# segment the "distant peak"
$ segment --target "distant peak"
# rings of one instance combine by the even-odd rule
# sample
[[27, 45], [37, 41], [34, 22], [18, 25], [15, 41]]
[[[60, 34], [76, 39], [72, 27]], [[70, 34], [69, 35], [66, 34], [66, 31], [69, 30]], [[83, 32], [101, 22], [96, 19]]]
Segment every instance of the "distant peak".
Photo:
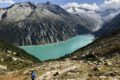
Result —
[[25, 2], [21, 3], [18, 3], [14, 5], [19, 5], [21, 7], [25, 6], [26, 7], [36, 7], [36, 5], [34, 3], [30, 2]]
[[46, 4], [49, 5], [52, 3], [49, 1], [47, 1]]
[[33, 3], [29, 1], [30, 2], [24, 2], [16, 3], [10, 6], [11, 7], [4, 8], [7, 9], [14, 7], [27, 7], [36, 8], [36, 5]]

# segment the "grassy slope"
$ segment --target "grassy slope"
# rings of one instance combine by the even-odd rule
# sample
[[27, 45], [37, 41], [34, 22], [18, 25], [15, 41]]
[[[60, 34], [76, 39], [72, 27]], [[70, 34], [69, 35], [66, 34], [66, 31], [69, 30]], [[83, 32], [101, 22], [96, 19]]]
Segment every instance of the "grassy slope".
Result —
[[38, 60], [38, 59], [29, 54], [23, 50], [18, 48], [11, 44], [2, 40], [0, 40], [0, 65], [4, 65], [7, 66], [8, 70], [12, 70], [19, 69], [30, 66], [31, 65], [35, 63], [41, 62]]
[[99, 57], [106, 56], [106, 58], [108, 54], [111, 55], [109, 54], [119, 53], [120, 51], [120, 31], [115, 31], [117, 32], [112, 33], [101, 38], [96, 40], [96, 41], [92, 43], [87, 46], [83, 47], [82, 49], [78, 49], [78, 50], [69, 55], [67, 55], [59, 59], [71, 58], [78, 59], [82, 57], [80, 56], [91, 54], [93, 54]]

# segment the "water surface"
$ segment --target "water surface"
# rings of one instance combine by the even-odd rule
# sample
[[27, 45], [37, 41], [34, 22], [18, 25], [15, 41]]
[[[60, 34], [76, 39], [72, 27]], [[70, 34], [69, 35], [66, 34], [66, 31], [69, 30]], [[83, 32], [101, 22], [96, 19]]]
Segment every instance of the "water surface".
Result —
[[58, 58], [63, 56], [67, 54], [69, 54], [80, 48], [81, 48], [87, 45], [92, 42], [93, 42], [94, 38], [94, 36], [90, 35], [79, 35], [77, 36], [72, 38], [68, 40], [56, 43], [43, 45], [39, 45], [27, 46], [21, 46], [20, 48], [24, 49], [26, 51], [39, 59], [43, 61], [46, 60]]

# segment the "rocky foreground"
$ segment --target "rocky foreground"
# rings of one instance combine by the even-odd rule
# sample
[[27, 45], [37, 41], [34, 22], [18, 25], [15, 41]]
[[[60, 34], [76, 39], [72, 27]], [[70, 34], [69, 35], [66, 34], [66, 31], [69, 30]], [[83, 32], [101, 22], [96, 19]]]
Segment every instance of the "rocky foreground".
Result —
[[95, 61], [87, 60], [83, 59], [85, 60], [73, 60], [67, 59], [63, 61], [62, 60], [60, 61], [55, 61], [45, 62], [38, 65], [33, 66], [33, 68], [24, 69], [19, 71], [9, 72], [7, 74], [3, 74], [4, 72], [0, 74], [0, 80], [30, 80], [30, 74], [31, 70], [35, 70], [37, 74], [37, 79], [35, 80], [120, 80], [120, 55], [118, 54], [116, 54], [111, 57], [106, 59], [104, 58], [100, 58], [100, 61]]

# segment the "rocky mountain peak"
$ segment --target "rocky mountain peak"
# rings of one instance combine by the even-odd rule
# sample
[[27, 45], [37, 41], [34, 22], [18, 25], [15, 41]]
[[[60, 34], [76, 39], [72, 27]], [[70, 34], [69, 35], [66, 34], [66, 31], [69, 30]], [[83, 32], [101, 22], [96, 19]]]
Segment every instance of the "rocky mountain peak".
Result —
[[[69, 13], [59, 6], [60, 5], [53, 4], [49, 2], [36, 4], [30, 2], [26, 2], [24, 3], [18, 3], [14, 4], [10, 7], [1, 11], [0, 9], [1, 16], [0, 16], [2, 21], [0, 21], [0, 26], [1, 30], [0, 31], [0, 35], [2, 39], [9, 40], [9, 42], [13, 43], [16, 45], [21, 45], [19, 46], [28, 45], [35, 45], [51, 43], [62, 41], [66, 40], [79, 34], [86, 34], [92, 32], [94, 32], [89, 28], [94, 28], [90, 25], [94, 25], [88, 21], [92, 19], [86, 20], [85, 20], [87, 17], [85, 19], [79, 16], [72, 14]], [[95, 23], [94, 20], [93, 23]], [[4, 37], [3, 35], [4, 33]], [[86, 27], [87, 26], [89, 27]]]
[[12, 21], [15, 22], [23, 20], [27, 18], [33, 11], [36, 7], [36, 5], [30, 2], [24, 2], [22, 3], [18, 3], [14, 4], [9, 7], [1, 9], [0, 12], [1, 16], [0, 14], [0, 20], [8, 21]]
[[58, 5], [54, 4], [52, 4], [52, 3], [48, 1], [45, 3], [38, 3], [37, 6], [39, 8], [46, 9], [56, 14], [67, 14], [68, 16], [68, 12], [67, 12], [62, 8]]
[[[2, 9], [0, 9], [0, 20], [8, 21], [12, 21], [15, 22], [24, 20], [28, 17], [29, 17], [34, 13], [35, 13], [36, 10], [40, 10], [39, 11], [38, 13], [45, 13], [45, 14], [49, 12], [54, 14], [61, 15], [59, 14], [68, 15], [68, 13], [63, 9], [59, 6], [51, 3], [50, 2], [42, 3], [35, 4], [30, 2], [24, 2], [22, 3], [17, 3], [12, 5], [12, 6]], [[48, 12], [45, 12], [46, 9]], [[38, 14], [40, 15], [42, 14]]]
[[36, 8], [36, 5], [34, 3], [30, 2], [21, 2], [23, 3], [18, 3], [14, 4], [11, 6], [5, 9], [14, 8], [18, 8], [23, 7], [21, 8], [29, 7], [34, 8], [32, 9]]
[[[10, 7], [6, 9], [2, 10], [0, 10], [1, 15], [0, 18], [1, 18], [0, 25], [1, 31], [0, 29], [0, 34], [1, 38], [9, 41], [10, 42], [15, 44], [16, 45], [21, 45], [19, 46], [26, 45], [36, 45], [43, 44], [52, 43], [65, 40], [70, 38], [76, 35], [77, 35], [78, 32], [81, 32], [76, 29], [80, 27], [82, 28], [79, 29], [86, 29], [76, 22], [78, 22], [78, 19], [77, 19], [67, 12], [64, 9], [57, 5], [53, 4], [49, 2], [45, 3], [41, 3], [37, 4], [37, 5], [30, 2], [25, 2], [27, 3], [18, 3], [14, 4]], [[5, 34], [4, 36], [1, 34]]]

